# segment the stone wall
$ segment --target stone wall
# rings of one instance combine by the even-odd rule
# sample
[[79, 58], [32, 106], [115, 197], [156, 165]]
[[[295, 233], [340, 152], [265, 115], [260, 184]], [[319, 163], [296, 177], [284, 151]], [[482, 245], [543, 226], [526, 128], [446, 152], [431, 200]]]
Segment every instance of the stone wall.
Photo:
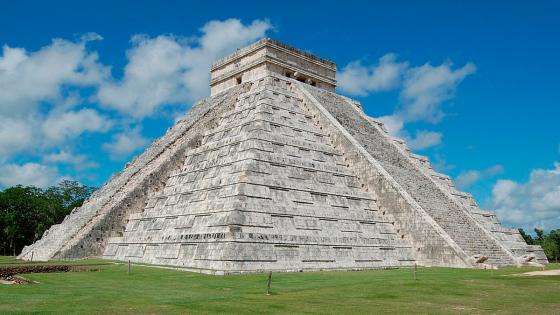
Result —
[[212, 65], [211, 72], [211, 95], [232, 87], [240, 82], [253, 81], [262, 78], [271, 72], [284, 76], [295, 77], [300, 80], [304, 81], [308, 80], [317, 86], [334, 92], [336, 85], [336, 64], [305, 52], [270, 39], [265, 38], [253, 44], [239, 50], [223, 59], [216, 62]]
[[185, 151], [190, 139], [198, 135], [197, 128], [201, 128], [201, 119], [219, 114], [212, 110], [243, 88], [241, 86], [236, 89], [229, 90], [210, 99], [201, 101], [192, 107], [188, 116], [181, 120], [162, 137], [154, 142], [147, 150], [128, 164], [123, 171], [115, 175], [78, 208], [74, 209], [71, 214], [66, 217], [62, 223], [53, 226], [35, 243], [24, 248], [18, 258], [40, 260], [79, 258], [101, 255], [107, 243], [108, 238], [122, 233], [130, 215], [142, 210], [150, 193], [162, 189], [170, 171], [180, 166], [182, 161], [175, 160]]
[[301, 98], [291, 80], [272, 74], [253, 83], [251, 89], [237, 98], [234, 106], [223, 112], [216, 127], [203, 130], [199, 147], [186, 151], [182, 168], [171, 173], [162, 191], [150, 197], [143, 212], [131, 216], [123, 236], [111, 239], [104, 253], [104, 258], [179, 266], [211, 273], [227, 273], [272, 270], [294, 271], [299, 270], [377, 268], [413, 265], [415, 261], [410, 247], [396, 231], [389, 217], [380, 213], [375, 192], [360, 185], [354, 170], [345, 163], [343, 148], [333, 146], [333, 135], [327, 134], [323, 125], [317, 124], [311, 115], [313, 107]]

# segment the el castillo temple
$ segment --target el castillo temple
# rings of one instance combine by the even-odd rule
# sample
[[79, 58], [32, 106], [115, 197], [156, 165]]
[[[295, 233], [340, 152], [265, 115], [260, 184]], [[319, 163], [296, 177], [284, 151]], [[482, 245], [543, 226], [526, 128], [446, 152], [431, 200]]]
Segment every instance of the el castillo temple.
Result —
[[503, 227], [494, 213], [480, 209], [470, 194], [457, 190], [449, 177], [433, 170], [427, 158], [411, 153], [404, 141], [390, 136], [381, 122], [366, 115], [358, 102], [335, 93], [337, 68], [334, 63], [270, 39], [263, 39], [214, 63], [211, 68], [211, 96], [195, 104], [185, 116], [97, 191], [80, 207], [73, 210], [62, 223], [51, 227], [37, 242], [24, 248], [19, 259], [43, 261], [92, 257], [151, 264], [175, 266], [212, 274], [269, 271], [288, 271], [360, 269], [415, 266], [441, 266], [467, 268], [478, 268], [548, 263], [540, 246], [527, 245], [517, 230]]

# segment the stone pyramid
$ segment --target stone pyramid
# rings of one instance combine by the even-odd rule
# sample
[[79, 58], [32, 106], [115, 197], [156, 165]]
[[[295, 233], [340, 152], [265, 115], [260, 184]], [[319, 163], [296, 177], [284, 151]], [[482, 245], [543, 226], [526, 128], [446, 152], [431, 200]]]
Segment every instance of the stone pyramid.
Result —
[[409, 266], [413, 265], [465, 267], [498, 266], [547, 262], [541, 247], [527, 245], [516, 230], [504, 228], [494, 214], [480, 209], [470, 195], [456, 190], [449, 177], [435, 172], [426, 158], [411, 153], [402, 140], [391, 137], [380, 122], [364, 114], [359, 103], [335, 93], [336, 64], [270, 39], [263, 39], [212, 64], [211, 96], [193, 106], [188, 115], [114, 176], [81, 207], [74, 210], [61, 224], [53, 226], [34, 244], [24, 248], [19, 258], [30, 260], [73, 259], [95, 256], [110, 259], [181, 267], [208, 273], [227, 273], [272, 270], [292, 271], [328, 269], [358, 269]]

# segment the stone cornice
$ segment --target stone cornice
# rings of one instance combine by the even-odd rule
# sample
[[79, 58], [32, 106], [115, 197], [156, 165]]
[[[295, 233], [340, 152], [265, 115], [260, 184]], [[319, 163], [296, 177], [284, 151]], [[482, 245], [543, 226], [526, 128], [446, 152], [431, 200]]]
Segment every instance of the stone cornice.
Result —
[[260, 64], [267, 63], [275, 64], [284, 68], [299, 72], [305, 76], [323, 82], [336, 86], [336, 81], [328, 77], [293, 66], [285, 63], [278, 59], [271, 56], [266, 55], [250, 63], [217, 77], [211, 79], [210, 84], [212, 86], [216, 84], [254, 67]]
[[211, 72], [227, 64], [235, 61], [245, 56], [266, 46], [276, 49], [306, 61], [326, 68], [333, 71], [336, 71], [336, 64], [329, 60], [324, 59], [298, 49], [269, 38], [265, 38], [247, 47], [239, 49], [232, 54], [213, 63], [211, 67]]

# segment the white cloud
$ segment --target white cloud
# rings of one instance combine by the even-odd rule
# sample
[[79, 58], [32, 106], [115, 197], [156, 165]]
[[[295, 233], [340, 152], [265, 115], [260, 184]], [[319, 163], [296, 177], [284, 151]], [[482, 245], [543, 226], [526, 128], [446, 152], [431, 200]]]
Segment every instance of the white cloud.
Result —
[[432, 164], [433, 169], [437, 171], [438, 172], [443, 173], [451, 170], [455, 168], [455, 165], [448, 163], [446, 157], [440, 154], [436, 153], [435, 153], [431, 164]]
[[453, 71], [451, 63], [445, 63], [435, 67], [429, 64], [410, 69], [406, 75], [403, 89], [401, 93], [402, 109], [396, 114], [402, 117], [406, 122], [419, 121], [426, 121], [436, 123], [440, 121], [444, 115], [440, 108], [442, 103], [452, 98], [456, 90], [458, 84], [467, 76], [476, 72], [476, 67], [471, 62], [460, 68]]
[[28, 148], [33, 139], [32, 130], [30, 126], [30, 121], [0, 116], [0, 163], [5, 162], [3, 161], [20, 151]]
[[441, 108], [442, 104], [453, 97], [459, 83], [466, 77], [474, 73], [476, 69], [475, 64], [469, 63], [458, 69], [453, 69], [452, 63], [447, 62], [437, 66], [433, 66], [428, 63], [417, 67], [410, 67], [408, 62], [397, 62], [394, 54], [387, 54], [380, 58], [378, 64], [369, 66], [365, 65], [360, 61], [351, 62], [340, 71], [338, 75], [339, 88], [346, 93], [358, 96], [366, 96], [372, 93], [394, 89], [401, 88], [400, 97], [400, 106], [393, 114], [384, 116], [380, 118], [391, 135], [408, 140], [411, 149], [420, 150], [441, 144], [443, 134], [439, 132], [421, 130], [416, 132], [416, 137], [412, 138], [404, 128], [407, 123], [420, 121], [434, 123], [438, 123], [445, 115]]
[[30, 185], [40, 187], [47, 187], [58, 183], [62, 178], [58, 173], [56, 168], [43, 165], [36, 163], [27, 163], [22, 165], [12, 164], [8, 164], [0, 166], [0, 186], [7, 187], [18, 185]]
[[389, 133], [394, 136], [405, 140], [407, 144], [411, 150], [423, 150], [441, 144], [443, 136], [443, 134], [439, 132], [429, 131], [425, 130], [421, 130], [417, 131], [415, 137], [412, 137], [404, 128], [404, 120], [400, 117], [396, 115], [381, 116], [379, 119], [382, 122]]
[[109, 130], [113, 123], [109, 118], [100, 114], [95, 109], [86, 109], [65, 111], [64, 108], [68, 106], [72, 98], [68, 98], [65, 102], [54, 109], [45, 117], [37, 112], [32, 112], [26, 117], [11, 117], [0, 114], [0, 164], [22, 152], [33, 154], [42, 153], [44, 149], [50, 148], [54, 146], [62, 145], [86, 132], [105, 132]]
[[45, 120], [42, 126], [42, 129], [47, 139], [55, 143], [60, 143], [68, 139], [76, 137], [85, 132], [105, 132], [111, 127], [111, 122], [107, 118], [102, 116], [96, 111], [92, 109], [83, 109], [76, 111], [72, 111], [60, 113], [53, 113]]
[[76, 42], [55, 38], [52, 43], [35, 51], [28, 51], [23, 48], [14, 48], [4, 44], [0, 58], [0, 162], [4, 162], [8, 159], [26, 150], [35, 153], [40, 151], [39, 147], [61, 142], [66, 139], [77, 137], [84, 131], [105, 131], [107, 128], [97, 128], [100, 116], [94, 114], [94, 110], [83, 110], [76, 112], [68, 111], [82, 101], [78, 92], [80, 88], [99, 85], [109, 74], [108, 68], [99, 63], [97, 53], [88, 51], [86, 42], [102, 39], [98, 34], [88, 33]]
[[460, 174], [455, 180], [455, 183], [459, 189], [465, 189], [469, 187], [474, 183], [478, 181], [482, 178], [482, 174], [480, 171], [474, 170], [468, 170], [470, 171], [465, 171]]
[[62, 100], [61, 90], [64, 85], [76, 85], [81, 86], [96, 85], [106, 78], [109, 69], [98, 63], [98, 54], [87, 52], [86, 42], [95, 38], [92, 34], [78, 42], [73, 42], [61, 39], [54, 39], [50, 45], [46, 46], [35, 52], [29, 52], [22, 48], [14, 48], [4, 45], [2, 54], [0, 58], [0, 114], [10, 116], [25, 115], [36, 109], [40, 102], [47, 101], [55, 102]]
[[554, 163], [554, 169], [536, 169], [531, 172], [528, 182], [522, 183], [510, 180], [498, 180], [495, 185], [492, 192], [492, 199], [489, 206], [495, 209], [496, 214], [507, 223], [513, 226], [522, 227], [529, 229], [536, 227], [547, 229], [556, 228], [560, 225], [560, 163]]
[[424, 130], [416, 131], [416, 136], [413, 138], [408, 140], [408, 145], [411, 150], [421, 150], [441, 144], [443, 136], [443, 134], [439, 132], [428, 131]]
[[337, 75], [338, 85], [341, 90], [352, 95], [364, 96], [372, 92], [384, 91], [396, 88], [399, 84], [403, 73], [408, 67], [408, 63], [404, 62], [396, 62], [396, 56], [393, 54], [386, 54], [380, 58], [377, 65], [369, 66], [365, 66], [359, 61], [352, 62], [342, 69]]
[[201, 28], [202, 36], [187, 40], [169, 35], [163, 35], [152, 38], [144, 36], [135, 36], [132, 41], [133, 46], [127, 53], [128, 63], [125, 68], [122, 80], [114, 82], [107, 82], [101, 85], [98, 95], [100, 102], [106, 107], [115, 109], [125, 114], [138, 118], [142, 118], [151, 114], [159, 107], [167, 104], [192, 102], [208, 95], [209, 91], [209, 71], [211, 63], [216, 59], [235, 49], [264, 36], [271, 27], [269, 21], [255, 20], [250, 25], [243, 25], [238, 19], [230, 19], [223, 21], [210, 21]]
[[73, 163], [78, 162], [84, 160], [86, 156], [85, 155], [81, 155], [75, 156], [67, 151], [62, 151], [55, 153], [49, 154], [43, 157], [43, 161], [49, 163], [56, 163], [60, 162], [65, 163]]
[[95, 162], [88, 160], [87, 155], [83, 154], [72, 154], [70, 151], [62, 150], [57, 153], [53, 153], [45, 155], [42, 159], [44, 163], [54, 163], [71, 164], [78, 170], [98, 167], [99, 165]]
[[104, 150], [108, 152], [112, 160], [120, 160], [127, 157], [134, 152], [145, 147], [148, 144], [149, 140], [141, 135], [141, 131], [140, 128], [135, 128], [129, 131], [113, 135], [112, 141], [103, 145]]
[[[453, 69], [453, 64], [449, 62], [444, 63], [438, 66], [433, 66], [429, 63], [416, 67], [410, 67], [408, 62], [397, 62], [394, 54], [387, 54], [380, 58], [378, 64], [369, 66], [363, 65], [361, 61], [355, 61], [350, 63], [342, 69], [338, 75], [339, 88], [346, 93], [358, 96], [366, 96], [372, 93], [393, 89], [401, 87], [400, 97], [401, 103], [400, 109], [390, 116], [395, 116], [391, 122], [399, 121], [403, 123], [418, 121], [425, 121], [433, 123], [439, 122], [444, 116], [441, 106], [444, 102], [449, 100], [454, 96], [457, 86], [462, 80], [476, 71], [476, 66], [470, 62], [457, 69]], [[388, 128], [397, 131], [402, 128]], [[397, 136], [398, 132], [393, 134]]]
[[394, 136], [400, 136], [401, 133], [404, 127], [404, 123], [403, 119], [395, 115], [386, 115], [388, 116], [383, 116], [378, 118], [384, 125], [384, 126], [387, 130], [388, 133]]
[[502, 165], [496, 165], [489, 168], [482, 170], [472, 170], [464, 171], [459, 174], [455, 180], [457, 187], [461, 189], [465, 189], [471, 186], [475, 183], [485, 178], [491, 177], [499, 174], [503, 173], [504, 169]]

